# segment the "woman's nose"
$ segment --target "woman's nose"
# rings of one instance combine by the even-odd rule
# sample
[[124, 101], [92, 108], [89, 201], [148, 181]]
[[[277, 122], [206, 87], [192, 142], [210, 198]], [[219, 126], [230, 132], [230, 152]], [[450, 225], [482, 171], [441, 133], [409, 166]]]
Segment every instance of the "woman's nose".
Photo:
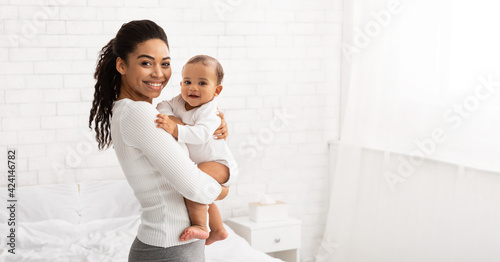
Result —
[[164, 75], [162, 70], [161, 66], [155, 66], [153, 69], [152, 76], [158, 78], [163, 76]]

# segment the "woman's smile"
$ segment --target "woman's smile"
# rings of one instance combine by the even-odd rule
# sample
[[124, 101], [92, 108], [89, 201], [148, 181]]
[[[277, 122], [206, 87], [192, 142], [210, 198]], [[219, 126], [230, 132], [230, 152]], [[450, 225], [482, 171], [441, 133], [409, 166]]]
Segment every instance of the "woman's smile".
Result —
[[165, 86], [166, 82], [167, 81], [160, 82], [154, 81], [156, 82], [150, 81], [143, 81], [148, 87], [154, 90], [160, 90]]

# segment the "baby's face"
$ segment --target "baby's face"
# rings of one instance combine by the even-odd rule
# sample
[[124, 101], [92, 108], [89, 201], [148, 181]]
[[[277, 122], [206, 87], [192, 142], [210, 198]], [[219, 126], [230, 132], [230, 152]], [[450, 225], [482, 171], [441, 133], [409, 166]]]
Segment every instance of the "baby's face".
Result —
[[182, 74], [183, 78], [181, 82], [181, 94], [183, 98], [187, 102], [186, 109], [189, 110], [202, 105], [213, 100], [214, 97], [217, 91], [217, 78], [215, 68], [211, 66], [206, 66], [201, 63], [195, 63], [193, 64], [186, 64], [183, 69]]

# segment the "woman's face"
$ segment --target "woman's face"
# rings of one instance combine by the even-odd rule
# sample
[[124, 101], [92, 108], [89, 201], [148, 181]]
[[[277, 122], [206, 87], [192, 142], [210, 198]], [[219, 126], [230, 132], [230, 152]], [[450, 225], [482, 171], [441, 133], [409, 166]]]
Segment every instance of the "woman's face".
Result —
[[159, 39], [152, 39], [138, 44], [133, 52], [128, 54], [126, 63], [122, 58], [117, 58], [117, 69], [122, 75], [122, 82], [120, 94], [120, 98], [128, 98], [135, 101], [145, 101], [151, 103], [154, 98], [158, 97], [170, 78], [171, 72], [169, 50], [165, 42]]

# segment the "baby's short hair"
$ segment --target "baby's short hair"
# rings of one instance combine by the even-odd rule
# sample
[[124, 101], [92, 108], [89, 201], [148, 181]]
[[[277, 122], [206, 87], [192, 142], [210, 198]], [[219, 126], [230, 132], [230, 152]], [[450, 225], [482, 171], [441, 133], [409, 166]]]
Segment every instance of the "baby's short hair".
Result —
[[216, 71], [217, 81], [217, 85], [221, 85], [224, 76], [224, 72], [222, 66], [217, 59], [207, 55], [196, 55], [188, 60], [185, 64], [190, 64], [201, 63], [206, 66], [212, 66], [214, 67]]

